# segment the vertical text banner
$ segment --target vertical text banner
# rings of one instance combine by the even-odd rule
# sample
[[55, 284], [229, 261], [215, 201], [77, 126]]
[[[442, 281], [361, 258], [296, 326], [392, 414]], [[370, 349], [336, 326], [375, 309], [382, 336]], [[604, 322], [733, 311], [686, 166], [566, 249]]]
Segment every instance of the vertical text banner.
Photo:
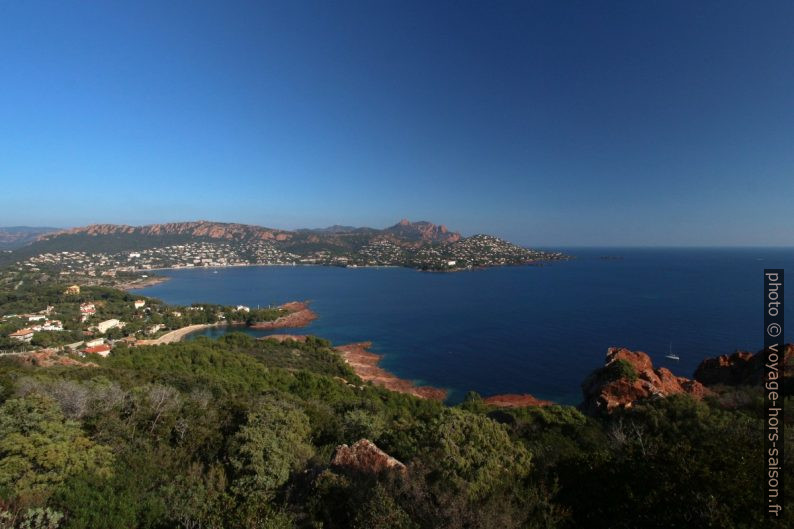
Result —
[[765, 411], [766, 506], [768, 516], [777, 519], [782, 517], [783, 501], [784, 424], [783, 397], [782, 380], [783, 376], [784, 334], [783, 330], [784, 318], [784, 269], [764, 269], [764, 354], [766, 355], [764, 373]]

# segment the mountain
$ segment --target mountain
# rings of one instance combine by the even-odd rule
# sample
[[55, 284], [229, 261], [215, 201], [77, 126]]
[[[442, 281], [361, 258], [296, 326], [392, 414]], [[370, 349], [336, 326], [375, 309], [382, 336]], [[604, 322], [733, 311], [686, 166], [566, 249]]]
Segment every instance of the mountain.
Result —
[[40, 235], [58, 231], [58, 228], [44, 227], [37, 227], [17, 226], [15, 227], [0, 227], [0, 250], [9, 250], [23, 246], [36, 240]]
[[[335, 225], [324, 229], [283, 230], [246, 224], [199, 221], [158, 224], [139, 226], [98, 224], [41, 234], [35, 241], [4, 256], [4, 262], [28, 260], [31, 266], [62, 266], [69, 270], [82, 269], [95, 260], [94, 273], [110, 268], [130, 270], [179, 266], [224, 266], [244, 264], [317, 264], [347, 266], [405, 266], [414, 268], [440, 270], [512, 264], [524, 264], [543, 259], [555, 259], [562, 255], [525, 249], [493, 236], [477, 235], [466, 238], [444, 226], [424, 221], [414, 222], [405, 219], [384, 229]], [[128, 254], [144, 253], [132, 263]]]
[[399, 223], [384, 230], [382, 230], [398, 239], [414, 242], [433, 242], [450, 243], [460, 241], [461, 235], [456, 232], [449, 232], [445, 225], [437, 225], [425, 221], [421, 221], [412, 223], [406, 219], [402, 219]]

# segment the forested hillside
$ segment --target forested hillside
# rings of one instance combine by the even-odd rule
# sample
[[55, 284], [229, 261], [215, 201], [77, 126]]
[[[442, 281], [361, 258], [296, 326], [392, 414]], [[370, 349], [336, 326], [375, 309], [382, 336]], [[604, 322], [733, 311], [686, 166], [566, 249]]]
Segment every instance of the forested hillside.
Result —
[[[589, 417], [570, 406], [506, 409], [490, 408], [473, 392], [456, 408], [363, 384], [325, 341], [259, 341], [238, 333], [216, 340], [203, 338], [170, 345], [115, 349], [109, 357], [93, 359], [97, 367], [29, 367], [9, 357], [0, 359], [0, 527], [79, 528], [444, 528], [707, 527], [722, 528], [763, 526], [760, 392], [753, 388], [729, 389], [702, 403], [685, 396], [660, 399], [606, 416]], [[352, 445], [365, 438], [382, 450], [358, 453]], [[787, 520], [764, 527], [790, 527], [791, 514]]]

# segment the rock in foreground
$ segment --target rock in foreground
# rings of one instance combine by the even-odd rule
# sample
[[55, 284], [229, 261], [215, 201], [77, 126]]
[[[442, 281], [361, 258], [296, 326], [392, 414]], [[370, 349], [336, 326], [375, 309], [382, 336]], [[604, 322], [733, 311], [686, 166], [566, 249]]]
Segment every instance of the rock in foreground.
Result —
[[659, 398], [684, 393], [700, 399], [710, 391], [699, 382], [682, 377], [678, 377], [666, 368], [654, 369], [650, 358], [645, 352], [634, 352], [624, 348], [609, 348], [604, 366], [591, 374], [582, 385], [584, 400], [582, 407], [586, 413], [592, 414], [609, 413], [617, 409], [632, 407], [636, 402], [646, 399]]
[[404, 464], [390, 456], [370, 441], [366, 439], [362, 439], [350, 446], [344, 444], [337, 447], [335, 454], [331, 462], [332, 466], [351, 469], [361, 473], [376, 474], [386, 471], [395, 470], [399, 472], [405, 472], [406, 468]]

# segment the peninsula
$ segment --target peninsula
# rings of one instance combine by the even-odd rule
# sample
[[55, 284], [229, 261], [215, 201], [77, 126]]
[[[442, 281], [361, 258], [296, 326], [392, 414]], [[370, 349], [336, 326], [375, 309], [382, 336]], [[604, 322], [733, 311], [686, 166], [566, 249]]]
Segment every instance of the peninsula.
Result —
[[413, 222], [404, 219], [393, 226], [383, 229], [336, 226], [322, 229], [282, 230], [250, 225], [203, 221], [135, 226], [102, 224], [44, 233], [25, 245], [0, 254], [0, 264], [20, 266], [29, 271], [41, 271], [57, 275], [61, 280], [116, 286], [132, 285], [136, 288], [153, 279], [150, 273], [159, 269], [242, 266], [249, 265], [318, 265], [352, 267], [398, 266], [430, 271], [451, 271], [507, 265], [523, 265], [566, 258], [565, 254], [525, 248], [491, 235], [479, 234], [465, 237], [444, 227], [423, 221]]

